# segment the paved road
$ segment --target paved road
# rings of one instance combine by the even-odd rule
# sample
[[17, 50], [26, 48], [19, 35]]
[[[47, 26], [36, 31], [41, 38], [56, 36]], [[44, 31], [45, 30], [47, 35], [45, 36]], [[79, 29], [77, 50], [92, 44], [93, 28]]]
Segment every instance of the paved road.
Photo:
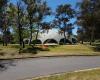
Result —
[[86, 69], [91, 68], [100, 67], [100, 57], [98, 57], [94, 56], [96, 57], [69, 57], [49, 58], [32, 59], [22, 60], [6, 61], [1, 61], [0, 64], [0, 80], [21, 80], [19, 79], [34, 77], [42, 75], [55, 74], [53, 73], [65, 72], [77, 70], [82, 69]]

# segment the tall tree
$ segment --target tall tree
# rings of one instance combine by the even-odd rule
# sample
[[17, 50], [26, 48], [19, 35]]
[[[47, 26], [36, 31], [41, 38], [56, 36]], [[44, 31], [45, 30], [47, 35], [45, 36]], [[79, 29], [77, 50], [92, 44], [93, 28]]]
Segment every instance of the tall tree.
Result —
[[9, 6], [9, 13], [10, 25], [14, 27], [14, 29], [16, 29], [15, 33], [16, 31], [17, 33], [15, 34], [17, 34], [19, 35], [15, 37], [18, 37], [19, 42], [20, 46], [20, 50], [22, 48], [24, 48], [24, 41], [22, 40], [24, 40], [23, 36], [23, 32], [24, 28], [26, 25], [27, 20], [26, 19], [26, 13], [24, 7], [24, 5], [22, 1], [19, 1], [15, 4], [17, 5], [15, 5], [11, 3]]
[[22, 24], [24, 12], [23, 14], [23, 7], [20, 5], [22, 5], [21, 2], [17, 2], [17, 23], [18, 27], [19, 37], [20, 46], [23, 46], [24, 47], [22, 34], [22, 29], [23, 25]]
[[0, 28], [3, 34], [3, 45], [6, 45], [7, 47], [7, 33], [8, 23], [8, 19], [7, 16], [8, 18], [7, 13], [7, 6], [8, 0], [0, 0]]
[[33, 30], [33, 25], [36, 24], [37, 24], [36, 29], [37, 34], [36, 35], [36, 39], [37, 39], [40, 27], [41, 21], [43, 20], [44, 16], [51, 14], [50, 13], [50, 9], [47, 5], [45, 1], [39, 0], [23, 0], [27, 6], [28, 20], [29, 20], [30, 28], [30, 44], [31, 46], [32, 36], [33, 31], [32, 28]]
[[32, 38], [32, 34], [33, 32], [32, 33], [33, 25], [33, 21], [34, 15], [35, 15], [37, 11], [36, 10], [37, 6], [36, 2], [37, 4], [37, 0], [23, 0], [27, 6], [27, 10], [29, 23], [30, 29], [30, 38], [29, 45], [31, 45]]
[[66, 31], [70, 37], [71, 33], [72, 35], [72, 28], [73, 30], [72, 23], [70, 23], [70, 21], [73, 17], [74, 18], [75, 11], [73, 11], [75, 10], [70, 7], [72, 6], [68, 4], [65, 4], [63, 5], [58, 6], [57, 10], [56, 8], [56, 18], [54, 22], [56, 25], [57, 23], [57, 25], [62, 32], [63, 32], [65, 39], [64, 40], [64, 44], [66, 44]]
[[8, 12], [9, 18], [8, 16], [9, 20], [9, 25], [12, 30], [13, 40], [13, 41], [18, 44], [19, 40], [18, 37], [19, 31], [18, 33], [17, 20], [17, 6], [15, 4], [11, 3], [10, 3], [8, 7]]
[[78, 14], [78, 18], [79, 26], [80, 24], [85, 31], [85, 35], [89, 35], [87, 36], [90, 37], [90, 46], [94, 40], [95, 41], [96, 36], [95, 38], [95, 36], [98, 31], [98, 29], [97, 29], [100, 22], [99, 21], [100, 16], [98, 15], [100, 12], [100, 8], [99, 10], [100, 6], [100, 0], [84, 0], [80, 3], [79, 7], [80, 5], [80, 13]]
[[[36, 42], [38, 37], [39, 31], [39, 30], [43, 29], [47, 29], [47, 28], [43, 28], [43, 24], [45, 27], [47, 24], [48, 29], [50, 27], [47, 23], [46, 25], [46, 22], [42, 22], [45, 17], [51, 14], [51, 10], [49, 6], [48, 8], [46, 1], [41, 2], [43, 1], [41, 0], [41, 1], [38, 5], [37, 9], [37, 13], [34, 19], [37, 24], [37, 29], [36, 40]], [[37, 14], [38, 14], [38, 15], [37, 16]]]

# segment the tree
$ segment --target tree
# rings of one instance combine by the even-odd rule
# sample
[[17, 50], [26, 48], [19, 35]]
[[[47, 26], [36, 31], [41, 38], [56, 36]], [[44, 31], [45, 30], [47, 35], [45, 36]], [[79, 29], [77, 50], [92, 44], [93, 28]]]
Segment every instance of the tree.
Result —
[[2, 39], [3, 37], [3, 46], [6, 45], [7, 47], [7, 33], [6, 35], [7, 32], [8, 24], [8, 20], [7, 16], [8, 18], [7, 13], [7, 6], [8, 0], [0, 0], [0, 29], [3, 35]]
[[70, 23], [70, 21], [73, 17], [74, 18], [75, 11], [73, 11], [75, 10], [70, 7], [72, 6], [68, 4], [65, 4], [63, 5], [58, 6], [57, 10], [56, 8], [56, 17], [54, 21], [54, 25], [55, 23], [57, 27], [58, 25], [58, 29], [59, 28], [62, 33], [63, 31], [64, 38], [65, 36], [64, 43], [65, 45], [66, 43], [66, 31], [70, 37], [71, 33], [72, 35], [72, 28], [73, 30], [72, 23]]
[[33, 26], [34, 24], [38, 26], [35, 27], [37, 33], [36, 36], [36, 41], [37, 39], [40, 27], [41, 21], [43, 20], [44, 16], [51, 14], [50, 13], [50, 9], [47, 5], [45, 1], [39, 0], [40, 1], [36, 0], [23, 0], [27, 6], [27, 10], [29, 23], [30, 27], [30, 45], [31, 45], [33, 30]]
[[81, 42], [83, 45], [84, 41], [84, 30], [82, 28], [78, 28], [77, 32], [78, 34], [78, 41], [83, 41]]
[[23, 11], [23, 7], [20, 5], [22, 5], [21, 2], [17, 2], [17, 23], [18, 27], [19, 37], [20, 46], [24, 48], [23, 38], [22, 36], [23, 24], [22, 26], [23, 20], [23, 15], [24, 15]]
[[27, 25], [26, 14], [24, 7], [24, 5], [22, 1], [17, 1], [16, 5], [15, 5], [11, 3], [9, 6], [9, 16], [10, 22], [10, 26], [13, 26], [14, 33], [15, 33], [17, 38], [18, 38], [19, 41], [18, 41], [20, 45], [20, 49], [25, 47], [24, 40], [24, 36], [23, 32], [24, 34], [23, 30], [25, 30]]
[[30, 29], [30, 38], [29, 45], [31, 45], [32, 37], [32, 35], [33, 31], [32, 33], [33, 25], [33, 21], [34, 15], [35, 15], [37, 11], [36, 12], [37, 3], [36, 5], [37, 1], [35, 0], [23, 0], [24, 2], [27, 6], [27, 10], [29, 23]]
[[50, 27], [48, 23], [44, 22], [41, 21], [46, 17], [46, 16], [51, 14], [51, 9], [48, 7], [46, 2], [44, 0], [42, 3], [42, 1], [38, 4], [37, 11], [38, 15], [36, 15], [36, 17], [34, 19], [37, 24], [37, 29], [36, 40], [36, 42], [38, 37], [39, 31], [40, 29], [46, 29], [47, 31], [47, 28], [45, 28], [47, 27], [43, 28], [43, 26], [46, 26], [49, 28]]
[[94, 36], [98, 36], [98, 34], [100, 31], [99, 32], [98, 28], [100, 21], [99, 20], [100, 16], [98, 15], [100, 12], [99, 7], [100, 9], [100, 0], [84, 0], [80, 3], [79, 7], [80, 5], [80, 11], [78, 15], [78, 18], [79, 26], [80, 24], [85, 31], [85, 35], [87, 36], [87, 34], [89, 38], [90, 36], [90, 46], [94, 40], [95, 42], [95, 38], [97, 38]]

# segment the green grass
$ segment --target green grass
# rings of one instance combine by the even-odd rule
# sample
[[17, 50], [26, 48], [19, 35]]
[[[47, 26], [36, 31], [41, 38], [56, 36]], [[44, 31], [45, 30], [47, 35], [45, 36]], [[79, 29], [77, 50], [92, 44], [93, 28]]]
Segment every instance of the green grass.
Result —
[[49, 56], [64, 55], [100, 55], [100, 51], [99, 47], [91, 46], [87, 45], [83, 45], [80, 44], [76, 45], [63, 45], [49, 46], [44, 47], [42, 46], [37, 46], [33, 47], [26, 45], [26, 49], [25, 47], [24, 49], [20, 51], [22, 53], [19, 53], [19, 45], [9, 45], [5, 47], [5, 46], [0, 45], [0, 58], [13, 58], [28, 57], [33, 57], [37, 56], [35, 57], [42, 56]]
[[65, 73], [61, 74], [57, 74], [46, 77], [36, 78], [31, 79], [34, 80], [100, 80], [100, 69], [95, 70], [85, 71], [77, 72]]
[[77, 44], [79, 45], [66, 45], [54, 46], [48, 47], [49, 51], [44, 52], [43, 54], [50, 55], [97, 55], [98, 54], [99, 56], [100, 52], [100, 51], [93, 50], [96, 48], [94, 47], [93, 47], [85, 45]]
[[54, 48], [55, 47], [50, 47], [50, 49], [49, 47], [50, 51], [55, 52], [72, 52], [76, 53], [74, 52], [84, 53], [93, 52], [93, 51], [90, 47], [83, 45], [61, 45], [63, 46], [59, 46]]

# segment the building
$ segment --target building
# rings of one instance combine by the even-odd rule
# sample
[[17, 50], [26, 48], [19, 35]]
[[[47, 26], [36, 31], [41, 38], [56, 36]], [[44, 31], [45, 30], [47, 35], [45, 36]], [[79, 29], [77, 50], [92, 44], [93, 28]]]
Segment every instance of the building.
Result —
[[[36, 44], [45, 44], [49, 43], [56, 44], [63, 44], [64, 42], [64, 35], [63, 34], [59, 34], [59, 31], [56, 29], [51, 29], [47, 32], [43, 32], [39, 33], [38, 38], [36, 42], [38, 43]], [[69, 40], [67, 34], [66, 32], [66, 39], [67, 37], [66, 42], [66, 43], [70, 44], [68, 43], [76, 43], [77, 41], [77, 39], [73, 36], [74, 35], [70, 36]], [[34, 40], [33, 39], [33, 41], [34, 41]]]

